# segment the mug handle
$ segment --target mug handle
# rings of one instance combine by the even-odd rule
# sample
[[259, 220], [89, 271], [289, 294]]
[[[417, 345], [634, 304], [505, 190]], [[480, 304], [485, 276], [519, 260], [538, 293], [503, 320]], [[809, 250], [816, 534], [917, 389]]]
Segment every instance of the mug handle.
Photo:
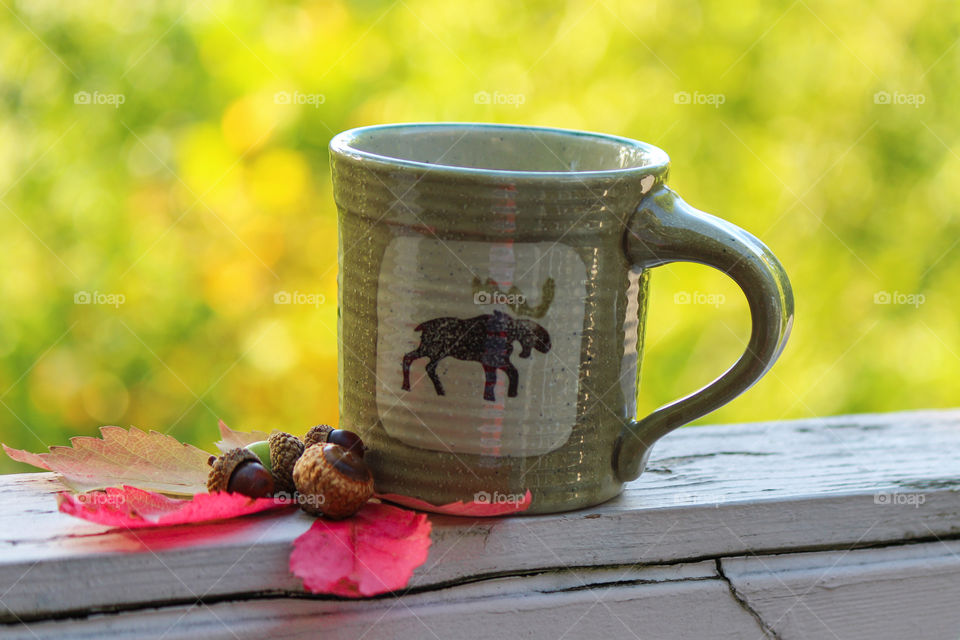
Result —
[[624, 482], [636, 479], [642, 471], [654, 442], [665, 434], [726, 404], [745, 391], [767, 372], [782, 351], [792, 326], [794, 309], [792, 289], [783, 267], [768, 248], [753, 235], [726, 221], [693, 208], [666, 186], [660, 186], [644, 197], [628, 223], [624, 243], [626, 255], [637, 266], [648, 268], [679, 261], [686, 261], [708, 265], [726, 273], [741, 287], [748, 301], [752, 323], [751, 337], [744, 353], [734, 365], [711, 383], [690, 395], [658, 409], [639, 421], [631, 419], [620, 434], [614, 452], [613, 465], [618, 478]]

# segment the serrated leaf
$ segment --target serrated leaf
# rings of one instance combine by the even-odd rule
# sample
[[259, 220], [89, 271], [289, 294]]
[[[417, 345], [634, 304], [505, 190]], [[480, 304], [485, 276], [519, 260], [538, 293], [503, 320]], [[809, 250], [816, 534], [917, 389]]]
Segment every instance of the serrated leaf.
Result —
[[172, 437], [155, 431], [145, 432], [134, 427], [128, 429], [112, 426], [101, 427], [102, 438], [83, 436], [71, 438], [71, 446], [53, 446], [48, 453], [33, 454], [3, 446], [6, 453], [13, 459], [59, 473], [65, 485], [80, 492], [126, 485], [177, 495], [189, 495], [206, 492], [206, 482], [209, 471], [208, 460], [211, 454], [189, 444], [181, 443]]
[[408, 507], [441, 514], [474, 517], [491, 517], [509, 515], [526, 511], [532, 503], [532, 494], [528, 489], [522, 500], [516, 500], [500, 502], [489, 499], [485, 501], [476, 501], [467, 502], [459, 501], [442, 505], [435, 505], [416, 498], [395, 494], [377, 494], [378, 498]]
[[370, 502], [351, 518], [340, 521], [317, 519], [311, 527], [294, 541], [294, 548], [290, 557], [290, 571], [303, 580], [304, 588], [314, 593], [325, 593], [348, 597], [365, 597], [398, 590], [407, 586], [415, 569], [426, 561], [430, 545], [431, 524], [426, 515], [389, 505]]
[[43, 456], [48, 454], [39, 454], [28, 452], [23, 450], [14, 449], [3, 443], [3, 448], [5, 452], [12, 460], [34, 466], [49, 471], [50, 469], [46, 462], [44, 461]]
[[236, 448], [245, 447], [250, 444], [268, 439], [269, 435], [265, 432], [259, 431], [244, 432], [231, 430], [222, 420], [218, 420], [218, 424], [221, 440], [216, 443], [217, 448], [224, 453]]
[[241, 494], [229, 493], [198, 494], [189, 499], [176, 499], [157, 493], [128, 486], [118, 488], [109, 488], [102, 492], [98, 491], [78, 494], [62, 492], [57, 495], [59, 511], [92, 522], [113, 527], [134, 528], [167, 526], [227, 519], [291, 505], [291, 502], [268, 498], [252, 499]]

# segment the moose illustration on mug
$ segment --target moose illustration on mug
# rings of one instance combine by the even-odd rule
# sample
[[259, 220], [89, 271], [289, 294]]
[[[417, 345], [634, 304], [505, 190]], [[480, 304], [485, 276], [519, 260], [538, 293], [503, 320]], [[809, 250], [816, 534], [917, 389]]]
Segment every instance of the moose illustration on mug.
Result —
[[[415, 360], [426, 357], [430, 359], [425, 368], [437, 395], [445, 395], [443, 385], [437, 373], [437, 367], [442, 358], [451, 357], [465, 361], [475, 361], [482, 365], [485, 377], [483, 395], [485, 401], [496, 401], [495, 390], [498, 370], [503, 370], [508, 378], [508, 397], [518, 396], [519, 372], [510, 360], [514, 348], [513, 343], [518, 341], [522, 347], [518, 357], [529, 358], [534, 350], [547, 354], [551, 347], [551, 340], [548, 330], [533, 320], [516, 318], [498, 309], [490, 313], [464, 319], [453, 317], [439, 317], [420, 323], [413, 329], [421, 334], [420, 343], [417, 348], [405, 354], [402, 361], [403, 379], [402, 390], [410, 391], [410, 366]], [[554, 282], [551, 277], [543, 285], [540, 305], [534, 308], [529, 307], [517, 288], [513, 286], [508, 294], [502, 294], [497, 283], [488, 278], [486, 286], [492, 293], [482, 291], [483, 284], [475, 277], [473, 284], [475, 300], [494, 301], [506, 298], [507, 304], [516, 314], [541, 318], [548, 310], [554, 296]]]

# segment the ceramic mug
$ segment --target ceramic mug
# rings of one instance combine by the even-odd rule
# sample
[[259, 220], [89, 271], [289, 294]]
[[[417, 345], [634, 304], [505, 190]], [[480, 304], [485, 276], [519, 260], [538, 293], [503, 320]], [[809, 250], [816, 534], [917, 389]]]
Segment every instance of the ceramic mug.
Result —
[[[609, 500], [640, 474], [654, 442], [668, 432], [727, 403], [755, 383], [777, 359], [789, 334], [794, 309], [791, 288], [781, 264], [759, 240], [732, 224], [692, 208], [666, 186], [669, 158], [657, 147], [622, 137], [550, 128], [485, 124], [427, 123], [363, 127], [338, 134], [330, 144], [334, 194], [339, 213], [339, 389], [341, 423], [360, 432], [365, 441], [378, 492], [408, 496], [433, 504], [520, 501], [530, 491], [529, 513], [566, 511]], [[726, 272], [746, 293], [753, 331], [744, 354], [729, 370], [701, 390], [636, 421], [635, 410], [651, 268], [676, 261], [700, 262]]]

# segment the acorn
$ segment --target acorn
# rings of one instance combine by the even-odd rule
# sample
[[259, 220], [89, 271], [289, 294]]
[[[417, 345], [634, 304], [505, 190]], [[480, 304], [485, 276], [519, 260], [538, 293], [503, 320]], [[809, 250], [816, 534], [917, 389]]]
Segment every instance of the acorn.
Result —
[[273, 475], [260, 461], [256, 454], [244, 448], [235, 448], [218, 457], [211, 456], [208, 462], [212, 467], [208, 477], [207, 486], [209, 492], [223, 492], [238, 493], [253, 498], [267, 497], [273, 494], [275, 485]]
[[361, 438], [355, 433], [351, 431], [343, 429], [336, 429], [328, 425], [317, 425], [309, 430], [304, 439], [304, 443], [306, 447], [312, 446], [314, 444], [321, 444], [328, 443], [337, 444], [354, 453], [363, 458], [366, 448]]
[[292, 475], [293, 469], [296, 462], [302, 454], [305, 448], [304, 444], [296, 436], [275, 429], [268, 438], [269, 450], [270, 469], [273, 476], [276, 492], [286, 494], [286, 497], [293, 498], [296, 489]]
[[298, 500], [303, 511], [315, 515], [322, 515], [332, 519], [341, 519], [353, 515], [367, 502], [374, 492], [374, 482], [371, 472], [361, 457], [337, 444], [328, 443], [308, 446], [294, 466], [293, 477], [299, 495]]
[[311, 428], [304, 437], [303, 442], [307, 448], [315, 444], [322, 444], [327, 442], [327, 437], [329, 433], [335, 430], [331, 425], [321, 424]]
[[366, 448], [361, 438], [355, 433], [351, 431], [342, 429], [335, 429], [328, 434], [326, 442], [339, 445], [362, 458]]

